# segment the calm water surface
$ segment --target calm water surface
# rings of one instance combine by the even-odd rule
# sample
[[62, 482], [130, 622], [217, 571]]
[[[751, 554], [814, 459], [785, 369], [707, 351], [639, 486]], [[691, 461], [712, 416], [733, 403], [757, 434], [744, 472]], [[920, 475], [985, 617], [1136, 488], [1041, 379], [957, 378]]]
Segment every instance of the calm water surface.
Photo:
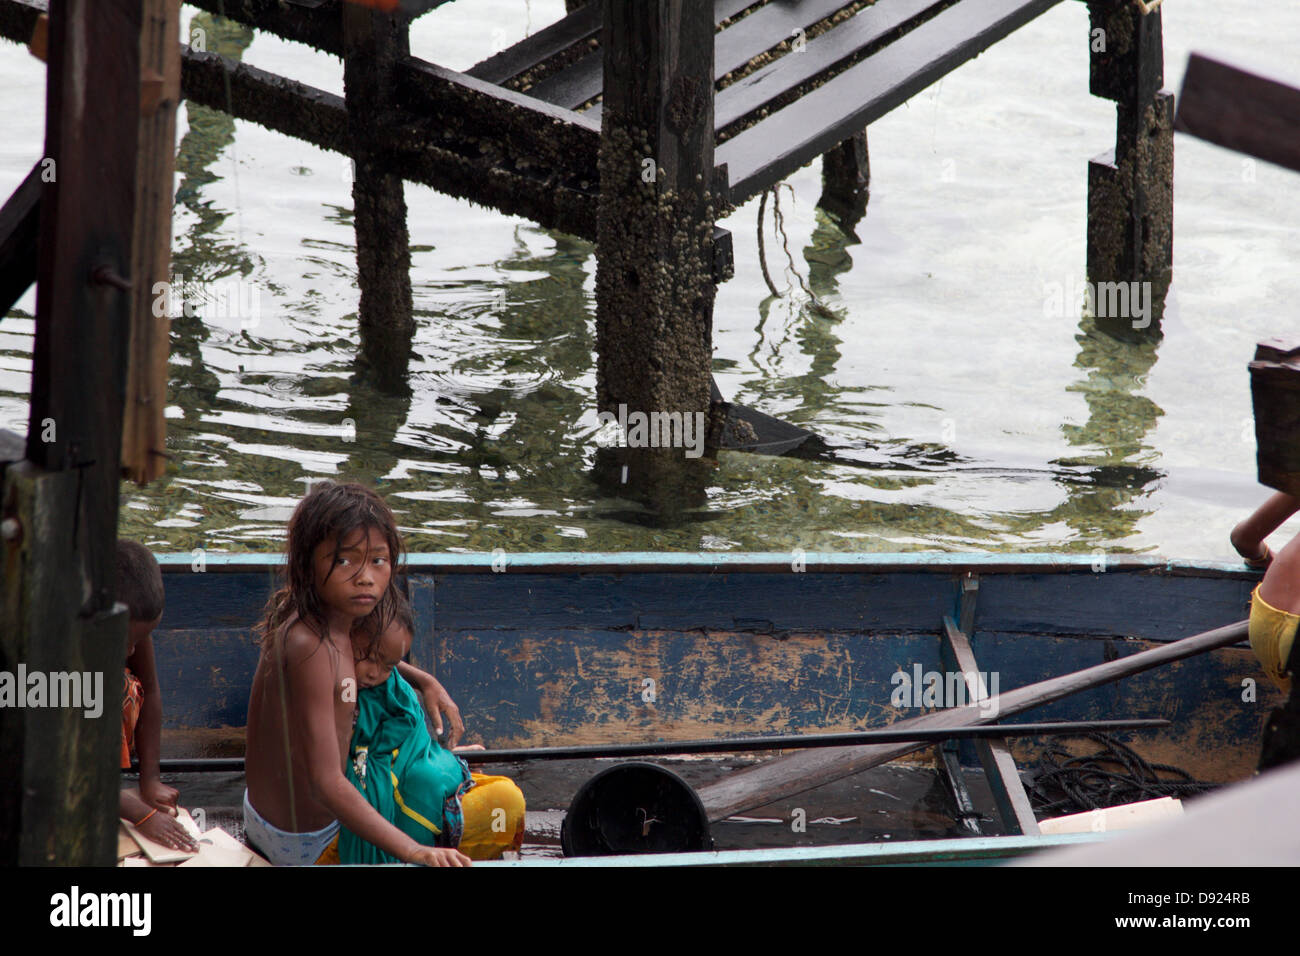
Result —
[[[715, 313], [715, 376], [727, 397], [812, 428], [841, 449], [834, 463], [721, 453], [704, 515], [668, 530], [624, 520], [630, 504], [602, 496], [588, 474], [595, 453], [594, 245], [408, 184], [417, 328], [411, 397], [397, 400], [351, 384], [357, 295], [348, 167], [342, 157], [190, 104], [180, 109], [173, 270], [184, 276], [200, 314], [173, 320], [168, 445], [173, 465], [163, 480], [122, 491], [121, 532], [160, 550], [276, 551], [293, 506], [313, 477], [349, 478], [377, 485], [396, 510], [412, 551], [556, 550], [1117, 551], [1202, 559], [1228, 558], [1227, 529], [1267, 493], [1256, 483], [1247, 364], [1257, 340], [1294, 330], [1299, 292], [1300, 176], [1181, 136], [1176, 141], [1175, 279], [1160, 337], [1124, 343], [1098, 330], [1074, 300], [1054, 309], [1051, 292], [1084, 280], [1086, 161], [1114, 144], [1113, 105], [1087, 95], [1087, 19], [1084, 4], [1065, 3], [871, 127], [872, 194], [866, 217], [849, 238], [818, 210], [820, 163], [796, 172], [780, 197], [794, 267], [831, 311], [810, 310], [767, 218], [767, 263], [783, 296], [770, 296], [757, 264], [756, 199], [724, 221], [736, 239], [736, 277], [719, 289]], [[1286, 53], [1300, 36], [1300, 7], [1229, 0], [1182, 0], [1165, 6], [1166, 86], [1177, 90], [1189, 49], [1218, 52], [1300, 80]], [[412, 52], [460, 70], [562, 16], [563, 0], [458, 0], [416, 21]], [[0, 97], [8, 133], [0, 144], [0, 192], [9, 193], [43, 152], [44, 67], [21, 47], [0, 43]], [[208, 47], [341, 94], [340, 62], [268, 35], [255, 36], [185, 8], [185, 26], [203, 28]], [[35, 292], [0, 323], [0, 428], [26, 429]], [[260, 307], [256, 324], [221, 316], [201, 298], [234, 277]]]

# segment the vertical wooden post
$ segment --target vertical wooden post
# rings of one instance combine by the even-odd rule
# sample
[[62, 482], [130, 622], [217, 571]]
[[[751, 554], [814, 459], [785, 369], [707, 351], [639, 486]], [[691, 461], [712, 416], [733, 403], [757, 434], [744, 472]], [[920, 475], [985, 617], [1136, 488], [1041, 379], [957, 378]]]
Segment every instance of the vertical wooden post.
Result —
[[1115, 149], [1093, 159], [1089, 165], [1087, 267], [1090, 283], [1151, 283], [1143, 292], [1151, 308], [1149, 316], [1104, 316], [1097, 312], [1099, 320], [1122, 320], [1138, 330], [1158, 322], [1172, 274], [1173, 160], [1173, 94], [1161, 91], [1163, 80], [1162, 24], [1159, 9], [1144, 14], [1131, 0], [1088, 0], [1090, 19], [1090, 89], [1092, 94], [1117, 102], [1117, 135]]
[[836, 222], [846, 234], [853, 235], [856, 225], [864, 216], [869, 195], [870, 173], [867, 133], [865, 129], [840, 143], [822, 156], [822, 174], [823, 190], [818, 203]]
[[344, 84], [354, 167], [352, 188], [357, 249], [361, 353], [358, 365], [380, 390], [393, 394], [409, 393], [407, 374], [415, 326], [410, 278], [410, 256], [403, 179], [387, 172], [385, 158], [375, 147], [379, 131], [393, 119], [398, 64], [409, 54], [408, 22], [401, 11], [389, 14], [354, 3], [344, 3], [342, 12], [344, 39]]
[[[127, 611], [114, 601], [119, 469], [131, 295], [131, 262], [140, 86], [141, 0], [51, 0], [45, 152], [56, 170], [41, 199], [36, 332], [26, 459], [5, 469], [2, 510], [3, 605], [0, 609], [0, 669], [47, 675], [45, 707], [21, 687], [27, 706], [0, 709], [0, 863], [109, 865], [113, 862], [119, 780], [121, 671], [125, 657]], [[92, 691], [98, 674], [99, 706], [54, 706], [52, 675], [76, 673]]]
[[170, 280], [171, 231], [176, 143], [176, 112], [180, 97], [179, 0], [144, 0], [143, 29], [141, 37], [141, 94], [136, 185], [135, 233], [133, 243], [129, 362], [122, 442], [122, 467], [125, 475], [142, 486], [165, 472], [166, 406], [170, 319], [166, 308], [160, 306], [169, 299], [154, 290]]
[[[689, 0], [602, 0], [603, 98], [597, 245], [597, 402], [602, 413], [651, 416], [676, 413], [709, 426], [712, 310], [715, 290], [712, 274], [714, 216], [723, 199], [714, 194], [713, 5]], [[639, 495], [653, 495], [655, 507], [676, 508], [702, 493], [695, 461], [680, 447], [637, 447], [637, 436], [629, 431], [628, 444], [616, 458], [628, 470], [618, 479]]]

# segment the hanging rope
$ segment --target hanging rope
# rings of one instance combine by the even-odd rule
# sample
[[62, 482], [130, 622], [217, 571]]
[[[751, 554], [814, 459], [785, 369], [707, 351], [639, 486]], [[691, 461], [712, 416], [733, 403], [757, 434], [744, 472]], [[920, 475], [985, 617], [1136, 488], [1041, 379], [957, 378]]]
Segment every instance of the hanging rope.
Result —
[[780, 183], [764, 191], [761, 195], [756, 227], [759, 264], [765, 282], [773, 297], [780, 298], [784, 294], [777, 290], [772, 280], [766, 264], [763, 226], [769, 192], [772, 196], [774, 229], [779, 238], [788, 263], [787, 272], [793, 275], [799, 286], [808, 297], [813, 309], [828, 318], [836, 318], [835, 314], [822, 303], [808, 285], [797, 268], [788, 244], [789, 240], [779, 202], [779, 191], [782, 186], [789, 190], [792, 201], [794, 197], [793, 187], [786, 183]]
[[1053, 816], [1081, 812], [1167, 796], [1176, 797], [1195, 796], [1215, 788], [1217, 784], [1196, 780], [1180, 768], [1149, 762], [1107, 733], [1078, 734], [1074, 739], [1086, 738], [1099, 744], [1100, 749], [1091, 754], [1073, 755], [1062, 746], [1065, 737], [1056, 738], [1043, 753], [1037, 766], [1025, 776], [1035, 813], [1041, 816]]

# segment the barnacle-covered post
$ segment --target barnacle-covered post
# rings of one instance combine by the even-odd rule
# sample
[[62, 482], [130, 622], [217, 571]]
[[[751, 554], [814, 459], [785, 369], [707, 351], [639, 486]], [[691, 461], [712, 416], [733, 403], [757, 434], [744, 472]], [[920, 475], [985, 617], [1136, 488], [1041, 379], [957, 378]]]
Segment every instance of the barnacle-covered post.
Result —
[[1094, 312], [1105, 327], [1155, 330], [1172, 275], [1173, 165], [1173, 94], [1163, 90], [1162, 26], [1158, 0], [1141, 4], [1131, 0], [1089, 0], [1090, 28], [1090, 93], [1117, 102], [1117, 135], [1115, 148], [1089, 162], [1087, 272], [1094, 294]]
[[713, 4], [682, 0], [602, 0], [603, 106], [599, 160], [600, 190], [597, 232], [597, 398], [599, 410], [628, 423], [624, 446], [598, 460], [597, 475], [611, 474], [608, 464], [616, 463], [615, 483], [658, 510], [672, 511], [701, 497], [704, 485], [704, 434], [709, 431], [712, 310], [715, 292], [712, 270], [714, 218], [723, 198], [714, 193]]
[[359, 289], [360, 367], [379, 389], [394, 395], [408, 392], [407, 372], [415, 327], [410, 279], [410, 257], [403, 178], [391, 173], [379, 144], [382, 131], [397, 124], [396, 87], [398, 67], [409, 54], [408, 20], [401, 10], [388, 14], [358, 3], [343, 3], [344, 80], [353, 173], [352, 181]]

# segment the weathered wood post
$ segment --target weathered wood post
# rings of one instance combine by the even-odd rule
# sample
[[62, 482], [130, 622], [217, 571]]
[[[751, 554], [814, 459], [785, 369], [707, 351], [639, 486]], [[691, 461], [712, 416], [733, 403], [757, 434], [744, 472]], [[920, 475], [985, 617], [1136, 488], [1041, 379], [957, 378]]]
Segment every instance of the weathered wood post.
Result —
[[713, 5], [685, 0], [601, 0], [604, 102], [599, 160], [600, 188], [597, 234], [597, 398], [599, 410], [627, 424], [626, 445], [611, 458], [621, 466], [613, 480], [636, 497], [647, 497], [656, 510], [674, 511], [703, 495], [703, 437], [710, 429], [711, 320], [715, 289], [712, 274], [714, 216], [722, 198], [714, 196]]
[[400, 10], [390, 14], [355, 3], [343, 3], [344, 83], [354, 171], [352, 186], [359, 283], [360, 370], [382, 391], [399, 395], [409, 391], [407, 375], [415, 326], [410, 278], [410, 257], [403, 178], [390, 173], [382, 151], [375, 146], [382, 138], [380, 132], [394, 123], [397, 69], [409, 52], [408, 19]]
[[139, 67], [143, 0], [51, 0], [45, 153], [55, 169], [41, 196], [36, 332], [26, 459], [6, 467], [0, 511], [3, 599], [0, 609], [0, 670], [28, 678], [9, 687], [23, 698], [0, 709], [0, 863], [111, 865], [114, 859], [121, 727], [120, 704], [127, 625], [126, 608], [114, 600], [120, 454], [132, 287], [131, 265], [141, 71]]
[[843, 232], [851, 235], [865, 214], [869, 196], [870, 172], [867, 133], [865, 129], [826, 151], [822, 158], [822, 193], [818, 203], [836, 222]]
[[1173, 157], [1173, 94], [1160, 89], [1163, 83], [1162, 27], [1160, 9], [1144, 10], [1131, 0], [1087, 0], [1090, 17], [1090, 92], [1118, 103], [1116, 148], [1089, 161], [1087, 271], [1094, 293], [1094, 312], [1104, 325], [1141, 330], [1158, 326], [1172, 273]]

